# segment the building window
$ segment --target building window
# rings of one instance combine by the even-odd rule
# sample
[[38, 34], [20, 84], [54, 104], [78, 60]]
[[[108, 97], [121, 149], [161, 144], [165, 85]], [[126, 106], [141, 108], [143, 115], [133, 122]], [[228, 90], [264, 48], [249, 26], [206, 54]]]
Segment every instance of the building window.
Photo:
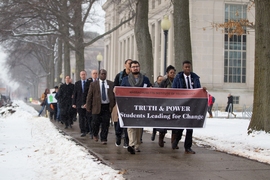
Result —
[[123, 57], [123, 53], [122, 55], [123, 51], [122, 46], [123, 48], [122, 42], [120, 42], [120, 51], [119, 52], [120, 62], [124, 62], [123, 58], [124, 59]]
[[155, 7], [155, 1], [157, 0], [152, 0], [152, 9], [156, 8]]
[[[227, 83], [246, 83], [246, 32], [243, 33], [245, 34], [239, 35], [232, 35], [228, 33], [230, 29], [225, 29], [224, 46], [224, 82]], [[225, 22], [232, 20], [236, 21], [241, 19], [245, 19], [248, 17], [246, 16], [247, 6], [245, 5], [238, 5], [226, 4], [225, 7]]]
[[155, 24], [153, 22], [151, 29], [151, 33], [152, 45], [153, 53], [153, 57], [155, 54], [155, 40], [156, 42], [155, 35]]
[[131, 38], [131, 56], [130, 56], [133, 60], [134, 56], [134, 49], [135, 45], [134, 40], [134, 35], [132, 35]]
[[123, 57], [124, 61], [127, 57], [126, 54], [127, 50], [126, 46], [127, 48], [126, 41], [125, 39], [123, 42]]
[[239, 104], [239, 96], [233, 96], [233, 104]]
[[130, 58], [130, 38], [128, 36], [127, 41], [127, 58]]

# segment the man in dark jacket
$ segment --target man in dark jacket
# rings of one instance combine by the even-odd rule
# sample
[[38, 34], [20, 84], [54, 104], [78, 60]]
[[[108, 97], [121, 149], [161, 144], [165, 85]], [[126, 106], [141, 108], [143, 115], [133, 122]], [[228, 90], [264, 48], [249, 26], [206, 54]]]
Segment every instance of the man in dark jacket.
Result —
[[[152, 86], [148, 78], [142, 74], [140, 72], [140, 65], [138, 61], [132, 61], [130, 64], [130, 69], [131, 71], [128, 76], [124, 77], [122, 81], [121, 86], [144, 87], [148, 87]], [[128, 150], [131, 154], [135, 154], [135, 150], [137, 152], [140, 152], [139, 145], [140, 147], [141, 142], [142, 128], [128, 128], [127, 131], [128, 131], [129, 143]]]
[[236, 116], [237, 115], [233, 113], [233, 96], [230, 94], [228, 94], [228, 98], [227, 105], [225, 111], [228, 112], [228, 114], [227, 118], [229, 118], [229, 113], [230, 113], [234, 115], [235, 118]]
[[[127, 128], [121, 128], [120, 125], [119, 120], [115, 121], [117, 122], [114, 122], [115, 131], [116, 139], [115, 145], [118, 146], [121, 144], [122, 134], [124, 131], [124, 143], [123, 147], [126, 148], [128, 148], [129, 141], [128, 137]], [[132, 60], [131, 59], [127, 59], [126, 61], [125, 59], [125, 69], [116, 75], [115, 79], [114, 80], [114, 86], [120, 86], [124, 77], [128, 76], [128, 75], [130, 72], [130, 64]], [[117, 108], [116, 106], [115, 108]], [[115, 112], [117, 112], [116, 110]]]
[[[176, 76], [173, 82], [172, 88], [176, 88], [189, 89], [201, 88], [200, 80], [198, 75], [192, 72], [191, 71], [191, 62], [189, 61], [184, 61], [182, 65], [183, 71], [179, 72]], [[191, 149], [192, 143], [192, 141], [193, 129], [186, 129], [186, 133], [184, 145], [185, 151], [188, 154], [195, 154], [195, 152]], [[182, 133], [184, 129], [179, 129], [177, 132], [176, 137], [173, 142], [172, 144], [172, 148], [175, 149], [178, 147], [178, 144], [182, 136]], [[204, 88], [205, 90], [207, 89], [205, 88]]]
[[66, 76], [65, 79], [65, 83], [61, 85], [59, 90], [58, 93], [58, 99], [57, 99], [60, 103], [60, 111], [61, 121], [65, 124], [65, 128], [66, 130], [69, 126], [71, 129], [73, 123], [72, 118], [72, 97], [74, 88], [74, 84], [70, 83], [70, 76]]
[[81, 137], [87, 136], [86, 135], [89, 130], [88, 122], [86, 116], [86, 110], [85, 108], [86, 98], [85, 94], [87, 94], [87, 90], [90, 88], [87, 88], [87, 81], [89, 81], [86, 77], [87, 74], [86, 71], [82, 71], [81, 70], [80, 75], [81, 80], [77, 81], [74, 86], [72, 106], [74, 108], [76, 108], [79, 115], [79, 124], [81, 132]]

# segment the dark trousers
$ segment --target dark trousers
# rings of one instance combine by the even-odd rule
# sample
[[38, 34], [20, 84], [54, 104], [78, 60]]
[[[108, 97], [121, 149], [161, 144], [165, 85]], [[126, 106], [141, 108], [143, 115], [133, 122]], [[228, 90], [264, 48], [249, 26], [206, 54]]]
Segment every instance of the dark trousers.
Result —
[[114, 123], [115, 130], [115, 134], [117, 138], [122, 138], [122, 134], [124, 133], [124, 145], [128, 145], [129, 144], [129, 140], [127, 130], [127, 128], [122, 128], [120, 127], [120, 123], [119, 121]]
[[52, 119], [56, 120], [57, 110], [57, 103], [53, 103], [53, 109], [50, 113], [50, 119]]
[[69, 126], [73, 124], [72, 117], [73, 113], [72, 115], [72, 109], [71, 105], [66, 105], [68, 106], [61, 107], [60, 110], [60, 117], [62, 118], [60, 118], [63, 123], [64, 123], [66, 127]]
[[159, 133], [163, 133], [166, 134], [168, 130], [171, 130], [172, 132], [172, 134], [178, 134], [179, 133], [179, 129], [165, 129], [155, 128], [152, 130], [154, 131], [154, 129], [157, 130], [155, 131], [159, 131]]
[[107, 141], [107, 139], [110, 123], [111, 112], [109, 110], [109, 104], [102, 104], [101, 107], [101, 112], [98, 114], [92, 114], [92, 126], [93, 136], [98, 137], [100, 126], [101, 126], [100, 138], [102, 142]]
[[154, 129], [157, 131], [159, 131], [159, 133], [163, 133], [166, 134], [167, 133], [167, 129], [163, 129], [155, 128], [153, 129], [154, 132]]
[[213, 104], [209, 106], [208, 107], [208, 112], [211, 117], [212, 117], [212, 110]]
[[[191, 148], [192, 144], [192, 141], [193, 129], [186, 129], [186, 133], [184, 145], [184, 148], [187, 149]], [[177, 134], [176, 137], [178, 143], [181, 139], [182, 135], [184, 129], [180, 129], [176, 130], [172, 130], [175, 132], [172, 132]]]
[[91, 112], [86, 112], [86, 116], [88, 123], [88, 129], [90, 134], [93, 135], [92, 124], [92, 116]]
[[61, 114], [61, 120], [65, 125], [66, 127], [72, 125], [73, 124], [71, 115], [69, 113], [63, 114], [65, 113]]
[[89, 128], [87, 119], [86, 114], [86, 109], [82, 108], [78, 108], [77, 111], [79, 115], [79, 126], [82, 134], [83, 133], [87, 133], [89, 132]]

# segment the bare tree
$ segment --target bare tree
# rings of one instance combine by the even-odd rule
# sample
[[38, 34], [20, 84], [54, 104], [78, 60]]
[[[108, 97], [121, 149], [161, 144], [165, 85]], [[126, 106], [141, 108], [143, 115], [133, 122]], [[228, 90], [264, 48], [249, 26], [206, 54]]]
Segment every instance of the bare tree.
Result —
[[[59, 49], [63, 46], [64, 75], [70, 75], [71, 70], [70, 65], [70, 51], [74, 49], [76, 60], [76, 76], [79, 77], [79, 71], [84, 69], [84, 49], [99, 39], [117, 29], [125, 23], [131, 20], [134, 16], [125, 21], [124, 21], [109, 31], [87, 42], [83, 42], [85, 41], [83, 29], [88, 18], [92, 16], [89, 15], [92, 5], [100, 0], [60, 0], [56, 1], [46, 0], [15, 0], [13, 1], [7, 1], [0, 5], [1, 9], [0, 14], [0, 20], [4, 28], [0, 28], [1, 40], [4, 41], [10, 38], [22, 38], [31, 36], [57, 36], [59, 44], [58, 43], [59, 52], [63, 51]], [[41, 28], [36, 25], [41, 22], [46, 24], [47, 28]], [[61, 72], [61, 66], [58, 66], [56, 77], [58, 78]], [[62, 54], [57, 54], [58, 64], [60, 65]]]

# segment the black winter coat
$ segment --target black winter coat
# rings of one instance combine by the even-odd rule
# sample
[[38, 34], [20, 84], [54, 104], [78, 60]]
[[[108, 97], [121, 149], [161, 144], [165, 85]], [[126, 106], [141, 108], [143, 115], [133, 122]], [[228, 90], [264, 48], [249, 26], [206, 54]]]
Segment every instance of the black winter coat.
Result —
[[58, 95], [57, 99], [60, 106], [60, 109], [69, 109], [72, 105], [72, 97], [74, 88], [74, 84], [68, 83], [70, 84], [66, 84], [66, 83], [62, 85], [61, 84], [59, 91], [58, 90]]

